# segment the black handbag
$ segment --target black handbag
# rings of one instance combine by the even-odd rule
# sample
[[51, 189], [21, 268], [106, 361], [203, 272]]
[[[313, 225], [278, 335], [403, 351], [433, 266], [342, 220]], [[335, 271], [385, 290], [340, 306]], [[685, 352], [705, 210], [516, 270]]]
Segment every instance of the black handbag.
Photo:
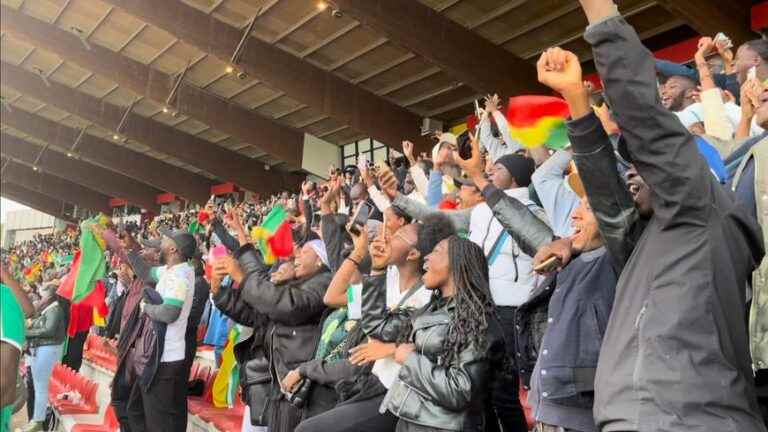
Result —
[[[297, 387], [295, 391], [286, 395], [287, 400], [297, 408], [302, 408], [306, 403], [309, 398], [314, 383], [308, 378], [303, 378], [297, 385]], [[342, 341], [332, 350], [325, 356], [324, 361], [332, 358], [349, 347], [351, 338], [357, 326], [350, 331], [349, 331]]]

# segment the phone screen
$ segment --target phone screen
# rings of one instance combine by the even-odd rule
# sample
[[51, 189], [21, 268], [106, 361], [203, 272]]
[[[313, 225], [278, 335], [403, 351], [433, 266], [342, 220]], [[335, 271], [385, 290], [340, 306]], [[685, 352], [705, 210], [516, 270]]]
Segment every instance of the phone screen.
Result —
[[370, 203], [362, 202], [358, 208], [353, 219], [350, 229], [359, 232], [366, 224], [370, 215], [371, 210]]
[[211, 254], [214, 259], [225, 256], [229, 255], [228, 254], [226, 247], [222, 245], [217, 245], [211, 249]]

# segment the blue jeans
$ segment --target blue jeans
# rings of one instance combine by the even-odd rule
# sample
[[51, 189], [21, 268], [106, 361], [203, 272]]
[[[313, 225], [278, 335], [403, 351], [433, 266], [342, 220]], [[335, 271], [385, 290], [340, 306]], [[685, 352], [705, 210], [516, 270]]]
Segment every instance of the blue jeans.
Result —
[[28, 358], [31, 367], [35, 393], [33, 421], [41, 422], [45, 420], [48, 403], [48, 389], [50, 379], [54, 365], [61, 360], [63, 344], [57, 345], [49, 345], [37, 347], [31, 350], [32, 354]]

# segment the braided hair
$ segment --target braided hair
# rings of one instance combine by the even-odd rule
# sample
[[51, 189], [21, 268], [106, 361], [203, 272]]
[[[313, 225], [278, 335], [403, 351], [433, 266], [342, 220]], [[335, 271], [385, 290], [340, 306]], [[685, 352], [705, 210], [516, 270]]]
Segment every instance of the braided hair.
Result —
[[466, 347], [473, 345], [479, 350], [485, 350], [487, 342], [486, 334], [489, 324], [489, 318], [495, 314], [495, 308], [489, 286], [489, 270], [485, 255], [480, 247], [469, 240], [455, 236], [449, 237], [448, 250], [450, 267], [455, 290], [454, 297], [455, 307], [444, 344], [446, 365], [455, 360]]

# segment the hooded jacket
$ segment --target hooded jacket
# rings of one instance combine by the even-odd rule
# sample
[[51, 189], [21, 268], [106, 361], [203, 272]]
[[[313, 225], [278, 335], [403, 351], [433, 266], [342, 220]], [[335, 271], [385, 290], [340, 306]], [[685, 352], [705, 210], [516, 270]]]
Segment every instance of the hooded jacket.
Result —
[[[600, 354], [595, 383], [595, 420], [600, 431], [673, 431], [688, 430], [715, 431], [765, 431], [755, 398], [744, 307], [746, 281], [764, 255], [763, 240], [757, 223], [711, 175], [693, 140], [674, 115], [662, 107], [656, 86], [654, 59], [624, 19], [617, 15], [589, 26], [584, 37], [592, 45], [596, 65], [634, 165], [651, 190], [654, 212], [628, 256], [616, 288], [616, 297]], [[590, 204], [599, 221], [619, 222], [608, 201]], [[589, 155], [596, 148], [574, 144], [574, 153]], [[582, 178], [588, 196], [600, 184]], [[602, 176], [615, 176], [615, 166], [604, 170]]]

